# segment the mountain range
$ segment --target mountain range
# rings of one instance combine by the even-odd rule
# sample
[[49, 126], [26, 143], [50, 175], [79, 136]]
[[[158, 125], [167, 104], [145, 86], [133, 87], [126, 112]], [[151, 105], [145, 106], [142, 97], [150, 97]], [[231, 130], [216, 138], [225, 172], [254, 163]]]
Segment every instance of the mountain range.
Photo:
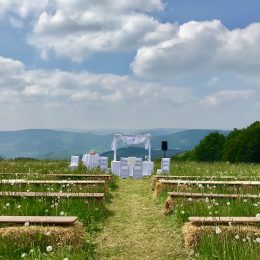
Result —
[[[111, 145], [113, 138], [115, 132], [119, 132], [118, 129], [112, 130], [85, 130], [78, 131], [71, 129], [58, 130], [44, 129], [26, 129], [28, 130], [8, 131], [0, 131], [0, 156], [6, 158], [29, 157], [39, 159], [69, 159], [72, 154], [77, 155], [81, 155], [90, 151], [90, 150], [94, 150], [111, 158], [113, 153], [111, 150]], [[201, 139], [211, 132], [217, 131], [227, 135], [230, 131], [199, 129], [188, 130], [178, 129], [149, 129], [147, 130], [130, 130], [126, 131], [122, 130], [120, 132], [128, 133], [132, 134], [137, 132], [142, 133], [151, 133], [153, 137], [152, 140], [152, 154], [153, 158], [162, 157], [162, 152], [160, 151], [161, 141], [168, 141], [168, 146], [169, 150], [167, 155], [171, 156], [177, 153], [188, 150], [192, 148], [199, 143]], [[147, 155], [147, 151], [144, 150], [143, 146], [124, 147], [123, 144], [119, 144], [118, 156], [142, 156]]]

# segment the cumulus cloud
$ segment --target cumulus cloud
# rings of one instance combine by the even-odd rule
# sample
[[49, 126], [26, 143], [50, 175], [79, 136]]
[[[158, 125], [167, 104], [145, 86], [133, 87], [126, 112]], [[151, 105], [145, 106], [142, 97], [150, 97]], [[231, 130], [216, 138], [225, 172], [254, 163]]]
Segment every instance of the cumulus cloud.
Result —
[[[8, 97], [8, 93], [13, 96], [19, 97], [21, 102], [26, 101], [32, 98], [38, 102], [44, 102], [47, 100], [64, 102], [64, 104], [82, 102], [102, 104], [102, 105], [114, 103], [128, 103], [140, 101], [143, 103], [157, 105], [164, 101], [170, 102], [171, 105], [184, 103], [189, 99], [188, 95], [189, 91], [176, 86], [164, 85], [138, 81], [128, 76], [119, 76], [111, 74], [93, 74], [86, 72], [75, 73], [58, 70], [53, 71], [43, 70], [26, 70], [21, 62], [5, 58], [0, 56], [0, 69], [1, 73], [0, 90], [3, 95], [3, 101], [4, 97]], [[6, 101], [10, 102], [11, 98], [7, 98]]]
[[44, 58], [47, 52], [52, 51], [59, 56], [66, 57], [75, 61], [81, 61], [86, 58], [91, 54], [97, 52], [113, 52], [135, 50], [138, 46], [142, 46], [143, 43], [156, 42], [159, 40], [164, 40], [172, 29], [171, 24], [162, 25], [148, 13], [157, 10], [162, 10], [164, 6], [161, 0], [135, 1], [120, 0], [122, 1], [98, 1], [93, 0], [89, 1], [79, 0], [75, 1], [61, 0], [56, 0], [52, 8], [41, 13], [33, 28], [33, 31], [28, 40], [29, 43], [42, 51]]
[[254, 23], [243, 29], [239, 29], [229, 30], [218, 20], [200, 22], [192, 21], [180, 25], [171, 38], [156, 44], [148, 46], [144, 46], [138, 49], [137, 54], [131, 66], [134, 73], [139, 76], [161, 78], [163, 77], [174, 78], [191, 74], [197, 75], [208, 74], [215, 74], [223, 72], [232, 72], [242, 74], [253, 74], [257, 72], [260, 65], [259, 57], [260, 53], [259, 45], [260, 41], [260, 23]]
[[252, 90], [222, 90], [217, 92], [203, 98], [200, 102], [201, 104], [209, 106], [215, 106], [223, 103], [241, 101], [246, 100], [253, 96], [255, 92]]

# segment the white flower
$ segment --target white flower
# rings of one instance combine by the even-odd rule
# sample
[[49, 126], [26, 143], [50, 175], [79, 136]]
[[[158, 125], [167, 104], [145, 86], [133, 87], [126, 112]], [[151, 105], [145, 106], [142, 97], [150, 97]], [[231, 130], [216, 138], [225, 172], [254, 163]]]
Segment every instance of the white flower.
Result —
[[59, 215], [64, 216], [64, 212], [63, 211], [59, 213], [61, 214]]
[[257, 215], [256, 213], [256, 217], [260, 217], [260, 216], [259, 212]]
[[17, 208], [20, 209], [21, 207], [21, 205], [17, 205]]
[[24, 225], [25, 226], [29, 226], [29, 222], [25, 222]]
[[6, 203], [6, 205], [4, 206], [9, 207], [10, 205], [10, 203]]
[[48, 230], [45, 234], [46, 236], [50, 236], [51, 232], [49, 231]]
[[240, 238], [239, 235], [236, 235], [235, 238], [236, 239], [238, 240]]
[[247, 199], [245, 199], [242, 201], [246, 203], [247, 201]]
[[57, 201], [54, 205], [57, 207], [58, 205]]
[[215, 231], [217, 235], [221, 233], [222, 232], [220, 228], [218, 227], [217, 226]]
[[25, 258], [27, 255], [28, 254], [24, 253], [21, 255], [21, 258]]
[[181, 211], [181, 214], [185, 214], [185, 211]]
[[67, 256], [66, 258], [62, 259], [64, 260], [68, 260]]
[[190, 253], [191, 256], [194, 255], [195, 251], [194, 253], [194, 250], [191, 250]]
[[192, 198], [188, 198], [188, 201], [192, 201]]
[[260, 237], [257, 237], [256, 240], [257, 243], [260, 243]]
[[51, 252], [53, 250], [52, 246], [47, 246], [46, 250], [47, 252]]
[[227, 205], [230, 205], [230, 202], [227, 202]]
[[47, 209], [45, 211], [47, 214], [49, 210]]
[[212, 215], [212, 212], [209, 212], [209, 215]]

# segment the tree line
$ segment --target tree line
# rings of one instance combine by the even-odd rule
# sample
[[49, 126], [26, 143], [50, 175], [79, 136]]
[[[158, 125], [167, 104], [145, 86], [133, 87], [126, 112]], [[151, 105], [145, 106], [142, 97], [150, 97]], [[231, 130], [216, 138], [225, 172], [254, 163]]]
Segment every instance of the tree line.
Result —
[[215, 161], [243, 162], [258, 163], [260, 162], [260, 122], [258, 120], [246, 128], [242, 129], [235, 129], [226, 136], [217, 132], [211, 133], [201, 140], [199, 144], [195, 148], [191, 150], [175, 156], [175, 159], [179, 160], [198, 161], [206, 161], [210, 162]]

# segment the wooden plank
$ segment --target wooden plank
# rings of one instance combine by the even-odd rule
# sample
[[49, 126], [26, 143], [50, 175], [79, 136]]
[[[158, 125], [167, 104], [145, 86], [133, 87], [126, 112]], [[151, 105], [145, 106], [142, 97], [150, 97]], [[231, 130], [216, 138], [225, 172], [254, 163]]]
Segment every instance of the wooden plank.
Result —
[[29, 225], [33, 224], [40, 224], [59, 225], [72, 225], [76, 222], [78, 218], [75, 216], [0, 216], [0, 223], [5, 224], [24, 224], [28, 221]]
[[195, 193], [177, 192], [168, 192], [168, 195], [171, 197], [183, 197], [200, 198], [236, 198], [245, 198], [260, 199], [260, 195], [246, 194], [220, 194], [202, 193]]
[[4, 176], [13, 175], [17, 176], [22, 175], [27, 175], [43, 177], [49, 177], [47, 176], [56, 177], [72, 177], [70, 178], [76, 177], [78, 178], [83, 177], [93, 179], [111, 179], [112, 177], [112, 175], [108, 174], [69, 174], [71, 173], [65, 174], [51, 174], [33, 173], [0, 173], [0, 177], [2, 175]]
[[70, 198], [84, 198], [99, 199], [103, 199], [104, 197], [104, 193], [69, 193], [51, 192], [15, 192], [3, 191], [1, 192], [0, 193], [0, 197], [51, 197]]
[[254, 186], [258, 186], [260, 185], [260, 181], [203, 181], [193, 180], [195, 181], [189, 180], [160, 180], [158, 181], [162, 184], [169, 184], [176, 185], [180, 184], [189, 185], [196, 185], [200, 184], [209, 185], [243, 185]]
[[160, 175], [155, 175], [154, 178], [158, 179], [156, 180], [163, 179], [167, 179], [165, 180], [174, 179], [232, 179], [230, 180], [235, 179], [256, 179], [260, 178], [260, 176], [185, 176], [178, 176]]
[[1, 183], [4, 184], [69, 184], [73, 185], [73, 184], [92, 185], [96, 185], [101, 184], [105, 185], [107, 183], [103, 180], [64, 180], [31, 180], [19, 179], [15, 179], [9, 180], [11, 179], [8, 179], [4, 180], [0, 180], [0, 185]]
[[196, 225], [209, 224], [231, 224], [229, 223], [236, 224], [260, 224], [260, 217], [189, 217], [188, 220], [194, 224]]

